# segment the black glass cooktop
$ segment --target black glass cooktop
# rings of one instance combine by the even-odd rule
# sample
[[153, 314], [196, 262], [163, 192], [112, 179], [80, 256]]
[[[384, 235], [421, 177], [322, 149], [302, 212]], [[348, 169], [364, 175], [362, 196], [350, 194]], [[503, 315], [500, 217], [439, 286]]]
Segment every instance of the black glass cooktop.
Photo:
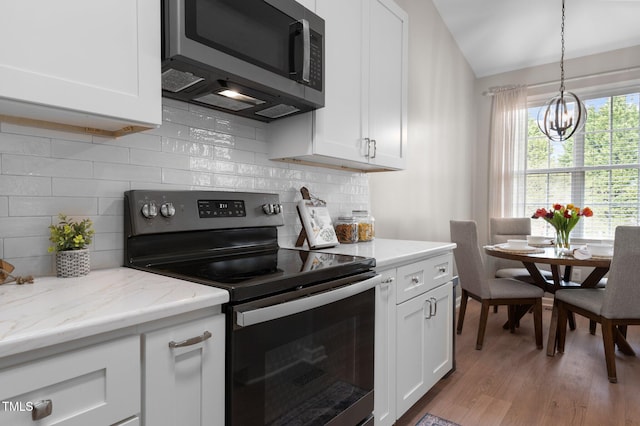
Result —
[[293, 249], [275, 249], [271, 250], [218, 257], [214, 257], [148, 265], [145, 269], [157, 273], [226, 289], [230, 292], [230, 298], [232, 302], [270, 295], [296, 288], [366, 271], [375, 266], [375, 260], [371, 258]]

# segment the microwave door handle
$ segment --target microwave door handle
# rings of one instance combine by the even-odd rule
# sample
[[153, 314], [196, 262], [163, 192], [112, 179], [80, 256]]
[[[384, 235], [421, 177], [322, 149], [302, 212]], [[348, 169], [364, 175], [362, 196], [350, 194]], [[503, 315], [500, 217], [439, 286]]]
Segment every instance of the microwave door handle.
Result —
[[236, 325], [240, 327], [244, 327], [257, 324], [291, 315], [326, 305], [358, 294], [375, 287], [381, 282], [381, 276], [377, 275], [371, 278], [333, 290], [271, 306], [245, 311], [236, 311]]
[[310, 51], [311, 47], [310, 32], [310, 28], [308, 20], [303, 19], [299, 21], [302, 23], [303, 45], [303, 57], [302, 80], [303, 82], [308, 83], [310, 82]]

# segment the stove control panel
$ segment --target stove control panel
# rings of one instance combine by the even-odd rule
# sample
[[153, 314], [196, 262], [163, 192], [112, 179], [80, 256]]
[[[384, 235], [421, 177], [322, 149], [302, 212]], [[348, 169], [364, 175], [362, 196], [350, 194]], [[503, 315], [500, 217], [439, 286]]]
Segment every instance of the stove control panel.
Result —
[[243, 200], [198, 200], [198, 210], [200, 218], [236, 217], [242, 217], [246, 216], [245, 204]]
[[188, 191], [132, 190], [125, 192], [125, 221], [128, 236], [174, 232], [255, 227], [280, 226], [284, 225], [284, 210], [277, 194], [222, 191]]

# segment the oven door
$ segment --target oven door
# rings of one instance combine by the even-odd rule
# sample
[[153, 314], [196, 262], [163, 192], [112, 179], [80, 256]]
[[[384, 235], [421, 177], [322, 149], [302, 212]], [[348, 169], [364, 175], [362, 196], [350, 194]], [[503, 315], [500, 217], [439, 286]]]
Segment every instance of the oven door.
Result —
[[374, 288], [381, 278], [373, 272], [297, 290], [291, 294], [276, 296], [232, 307], [229, 321], [233, 322], [228, 334], [227, 361], [227, 425], [308, 425], [315, 424], [349, 425], [360, 424], [371, 417], [373, 409], [374, 359]]

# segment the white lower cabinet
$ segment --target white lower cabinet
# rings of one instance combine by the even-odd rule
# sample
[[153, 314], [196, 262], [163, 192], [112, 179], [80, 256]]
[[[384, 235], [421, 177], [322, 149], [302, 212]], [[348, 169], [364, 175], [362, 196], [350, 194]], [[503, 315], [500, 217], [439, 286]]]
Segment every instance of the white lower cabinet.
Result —
[[426, 393], [436, 382], [452, 369], [453, 363], [452, 353], [453, 305], [453, 285], [451, 281], [397, 306], [397, 344], [396, 348], [397, 376], [397, 404], [398, 416], [402, 415]]
[[0, 425], [56, 425], [73, 426], [122, 424], [134, 425], [140, 410], [140, 339], [138, 335], [133, 335], [21, 364], [0, 371]]
[[144, 349], [143, 366], [143, 424], [148, 426], [201, 425], [224, 425], [224, 414], [225, 322], [224, 315], [219, 314], [143, 334]]
[[452, 252], [436, 254], [391, 268], [378, 270], [382, 277], [382, 282], [376, 290], [375, 355], [374, 384], [375, 388], [374, 407], [375, 426], [391, 426], [436, 383], [453, 368], [453, 309]]

